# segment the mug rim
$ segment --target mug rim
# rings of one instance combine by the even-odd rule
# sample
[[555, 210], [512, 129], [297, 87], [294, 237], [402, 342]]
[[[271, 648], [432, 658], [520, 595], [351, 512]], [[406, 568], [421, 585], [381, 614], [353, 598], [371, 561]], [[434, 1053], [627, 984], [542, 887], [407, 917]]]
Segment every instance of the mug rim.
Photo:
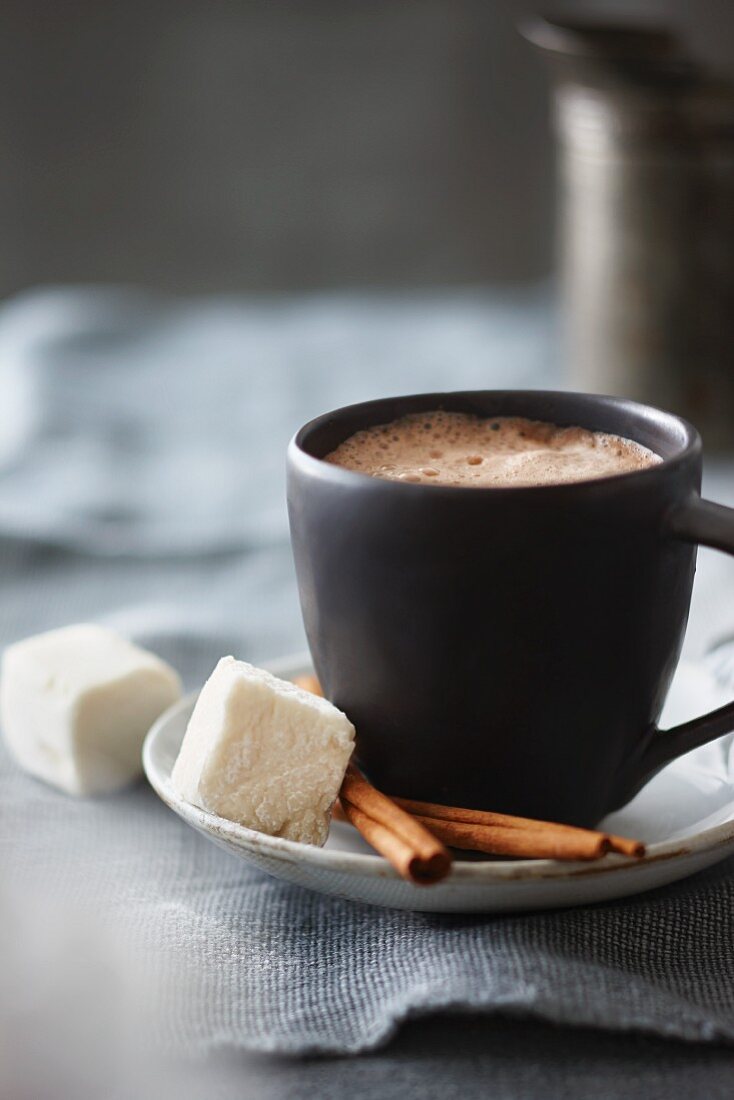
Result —
[[[702, 451], [701, 437], [694, 425], [684, 418], [655, 406], [612, 395], [587, 393], [580, 391], [521, 389], [472, 389], [394, 395], [352, 403], [323, 413], [307, 422], [293, 435], [288, 446], [288, 461], [319, 479], [348, 488], [368, 487], [414, 493], [427, 492], [435, 496], [460, 493], [500, 495], [506, 497], [519, 494], [579, 492], [623, 484], [633, 486], [648, 481], [699, 456]], [[434, 408], [440, 408], [443, 400], [466, 401], [487, 396], [503, 399], [527, 398], [530, 402], [543, 401], [587, 405], [591, 409], [601, 407], [652, 424], [666, 432], [676, 450], [654, 465], [638, 470], [582, 480], [536, 485], [506, 486], [467, 486], [395, 481], [352, 470], [327, 462], [307, 449], [309, 437], [339, 419], [352, 418], [361, 412], [367, 415], [383, 405], [386, 410], [393, 404], [408, 405], [417, 402], [414, 412], [430, 411], [423, 403], [435, 399]], [[409, 406], [385, 419], [364, 423], [365, 429], [411, 413]], [[588, 427], [575, 418], [573, 426]], [[357, 426], [350, 431], [349, 435], [364, 429]], [[637, 442], [631, 435], [622, 436]], [[545, 419], [528, 415], [528, 419]], [[605, 429], [588, 428], [594, 432]], [[546, 419], [550, 424], [558, 421]]]

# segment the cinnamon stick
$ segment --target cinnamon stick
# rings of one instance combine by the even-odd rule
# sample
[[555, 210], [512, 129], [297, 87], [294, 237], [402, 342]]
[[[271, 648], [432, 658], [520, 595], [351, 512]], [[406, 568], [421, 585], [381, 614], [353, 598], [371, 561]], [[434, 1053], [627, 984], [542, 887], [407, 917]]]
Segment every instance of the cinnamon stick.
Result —
[[[471, 821], [453, 820], [445, 814], [442, 819], [416, 815], [416, 819], [447, 845], [458, 849], [519, 858], [547, 858], [567, 861], [599, 858], [612, 849], [609, 835], [548, 822], [536, 822], [531, 819], [524, 819], [530, 825], [538, 825], [537, 829], [513, 830], [511, 826], [477, 824]], [[638, 841], [614, 838], [627, 846], [626, 854], [633, 856], [644, 854], [644, 846]], [[451, 807], [440, 807], [443, 811], [456, 810], [458, 815], [496, 817], [508, 816]], [[335, 819], [349, 822], [349, 818], [337, 801], [333, 812]], [[411, 800], [395, 799], [404, 807]]]
[[[490, 826], [415, 815], [417, 820], [448, 846], [459, 849], [518, 858], [544, 858], [568, 861], [597, 859], [610, 851], [609, 838], [603, 834], [579, 829], [580, 837], [572, 835], [577, 831], [570, 827], [567, 835], [564, 826], [550, 823], [538, 822], [539, 829], [514, 830], [500, 825]], [[336, 819], [349, 822], [349, 818], [343, 807], [337, 802], [332, 813]], [[639, 843], [631, 840], [632, 845]], [[402, 804], [408, 800], [399, 800]]]
[[294, 677], [293, 682], [297, 686], [314, 694], [323, 697], [323, 691], [317, 677], [312, 674], [306, 674]]
[[515, 829], [502, 826], [489, 826], [444, 819], [416, 816], [415, 820], [426, 826], [435, 836], [451, 847], [490, 854], [522, 858], [551, 859], [569, 861], [598, 859], [610, 850], [608, 838], [600, 833], [579, 830], [580, 835], [573, 835], [565, 832], [551, 823], [538, 823], [538, 829]]
[[341, 787], [341, 803], [346, 816], [372, 846], [387, 858], [400, 874], [414, 882], [423, 885], [439, 881], [448, 874], [451, 866], [451, 855], [441, 841], [427, 828], [368, 782], [354, 766], [349, 764]]
[[[502, 828], [534, 833], [552, 831], [558, 839], [562, 834], [567, 838], [566, 843], [571, 847], [574, 838], [582, 848], [587, 844], [592, 847], [590, 837], [597, 838], [603, 836], [607, 842], [605, 850], [637, 858], [645, 855], [645, 845], [637, 840], [563, 824], [547, 822], [508, 814], [449, 806], [440, 804], [400, 798], [395, 798], [396, 803], [409, 812], [419, 817], [477, 826], [493, 829]], [[591, 858], [581, 856], [564, 858]]]
[[616, 853], [625, 855], [632, 858], [642, 858], [646, 853], [646, 847], [643, 842], [635, 839], [623, 837], [612, 834], [607, 834], [610, 844], [610, 850]]
[[402, 877], [417, 885], [431, 885], [443, 879], [450, 869], [451, 857], [444, 847], [439, 841], [428, 834], [435, 846], [435, 851], [428, 858], [418, 855], [415, 848], [392, 829], [371, 817], [348, 801], [343, 799], [341, 804], [345, 817], [374, 849], [386, 858]]

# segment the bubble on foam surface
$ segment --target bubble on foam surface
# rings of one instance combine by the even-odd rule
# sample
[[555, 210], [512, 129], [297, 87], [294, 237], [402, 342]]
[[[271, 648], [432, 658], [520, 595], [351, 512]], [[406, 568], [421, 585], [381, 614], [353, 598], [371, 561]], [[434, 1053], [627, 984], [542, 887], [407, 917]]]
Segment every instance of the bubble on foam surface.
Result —
[[437, 410], [429, 413], [410, 414], [393, 422], [357, 432], [325, 457], [328, 462], [375, 477], [412, 483], [477, 487], [517, 487], [582, 481], [636, 471], [661, 462], [659, 457], [638, 443], [618, 436], [520, 418], [480, 418], [475, 415]]

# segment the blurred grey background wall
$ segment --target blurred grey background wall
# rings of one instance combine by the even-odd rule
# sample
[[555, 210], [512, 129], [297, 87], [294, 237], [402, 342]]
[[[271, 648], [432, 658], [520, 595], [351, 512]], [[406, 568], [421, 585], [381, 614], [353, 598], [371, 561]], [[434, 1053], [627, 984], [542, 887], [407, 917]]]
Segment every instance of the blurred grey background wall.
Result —
[[[129, 0], [123, 5], [106, 0], [2, 0], [0, 10], [0, 295], [36, 283], [83, 281], [133, 282], [184, 290], [265, 290], [328, 286], [419, 285], [527, 280], [546, 275], [553, 263], [553, 168], [544, 65], [515, 31], [518, 20], [538, 5], [511, 0]], [[623, 3], [588, 1], [560, 10], [668, 22], [683, 30], [700, 56], [725, 69], [734, 63], [734, 3], [725, 0], [651, 0]]]

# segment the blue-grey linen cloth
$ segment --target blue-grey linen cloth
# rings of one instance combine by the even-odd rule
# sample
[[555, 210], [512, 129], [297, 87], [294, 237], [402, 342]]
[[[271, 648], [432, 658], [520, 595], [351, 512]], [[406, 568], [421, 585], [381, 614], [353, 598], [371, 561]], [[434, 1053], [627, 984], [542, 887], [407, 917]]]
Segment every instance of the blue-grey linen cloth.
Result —
[[[288, 437], [306, 418], [339, 404], [389, 393], [469, 387], [554, 385], [552, 309], [543, 289], [501, 298], [480, 290], [406, 297], [329, 295], [274, 300], [173, 302], [126, 290], [74, 289], [30, 292], [0, 309], [0, 643], [73, 621], [92, 619], [110, 624], [172, 661], [193, 689], [225, 652], [258, 661], [304, 647], [285, 516], [283, 458]], [[171, 814], [144, 784], [109, 799], [73, 800], [21, 774], [0, 747], [0, 899], [32, 938], [34, 921], [24, 917], [24, 898], [41, 898], [41, 909], [85, 913], [113, 941], [129, 940], [158, 1005], [150, 1031], [154, 1045], [196, 1053], [224, 1046], [291, 1053], [363, 1051], [385, 1043], [403, 1019], [441, 1009], [487, 1011], [693, 1040], [734, 1042], [734, 864], [731, 860], [676, 886], [604, 906], [502, 917], [433, 916], [376, 909], [310, 893], [271, 879], [214, 847]], [[731, 565], [704, 552], [687, 651], [693, 655], [734, 627], [734, 578]], [[726, 498], [728, 466], [711, 476], [711, 495]], [[25, 982], [22, 945], [10, 961]]]

